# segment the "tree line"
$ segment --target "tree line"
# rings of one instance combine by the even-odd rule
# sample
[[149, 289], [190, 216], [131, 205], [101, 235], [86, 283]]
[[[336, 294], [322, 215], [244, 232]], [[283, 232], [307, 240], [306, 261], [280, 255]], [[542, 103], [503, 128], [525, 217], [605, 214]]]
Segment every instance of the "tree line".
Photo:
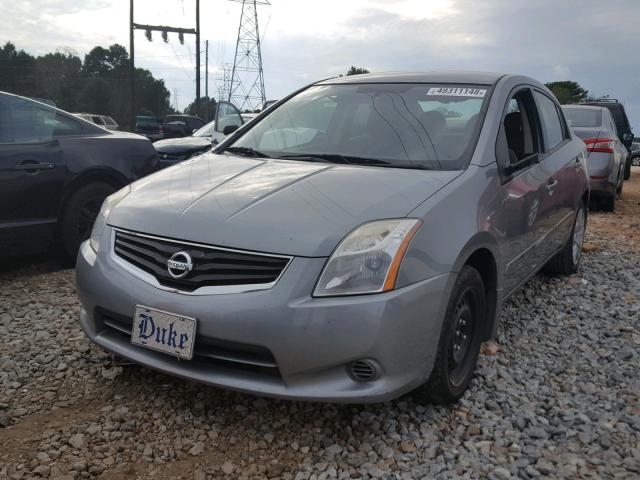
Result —
[[[115, 43], [107, 48], [96, 46], [82, 59], [70, 50], [61, 50], [36, 57], [22, 50], [18, 50], [13, 43], [7, 42], [0, 50], [0, 90], [20, 95], [54, 102], [57, 107], [70, 112], [108, 115], [114, 118], [122, 128], [133, 128], [128, 124], [131, 103], [130, 92], [129, 53], [124, 46]], [[142, 68], [135, 68], [135, 114], [163, 117], [170, 113], [176, 113], [170, 105], [170, 93], [163, 80], [155, 78], [149, 70]], [[590, 99], [589, 92], [573, 80], [546, 83], [562, 104], [577, 103]], [[214, 98], [202, 97], [200, 110], [207, 110], [209, 119], [214, 117], [217, 103]], [[346, 72], [346, 76], [370, 73], [367, 68], [352, 66]], [[185, 113], [194, 115], [197, 109], [194, 101], [185, 109]]]
[[[82, 59], [72, 52], [62, 50], [40, 56], [34, 56], [22, 50], [16, 49], [15, 45], [9, 42], [0, 48], [0, 90], [20, 95], [54, 102], [57, 107], [70, 112], [79, 113], [83, 112], [112, 116], [122, 128], [129, 128], [130, 96], [130, 86], [129, 55], [125, 47], [116, 43], [107, 48], [99, 46], [94, 48]], [[170, 93], [162, 79], [156, 79], [148, 69], [135, 68], [135, 112], [140, 115], [149, 115], [162, 117], [169, 113], [174, 113], [170, 105]]]

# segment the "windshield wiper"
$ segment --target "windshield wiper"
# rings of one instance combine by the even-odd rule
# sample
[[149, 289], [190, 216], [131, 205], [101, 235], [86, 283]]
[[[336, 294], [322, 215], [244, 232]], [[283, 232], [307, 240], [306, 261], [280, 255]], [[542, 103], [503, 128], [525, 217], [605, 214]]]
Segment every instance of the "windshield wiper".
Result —
[[284, 159], [295, 159], [305, 161], [318, 161], [339, 164], [395, 168], [428, 170], [431, 169], [423, 164], [410, 162], [395, 162], [384, 160], [362, 157], [337, 154], [320, 154], [311, 153], [307, 154], [292, 154], [278, 155], [277, 158]]
[[270, 156], [264, 153], [254, 149], [250, 147], [230, 146], [222, 150], [232, 153], [238, 154], [243, 156], [263, 158], [271, 158]]
[[344, 164], [348, 163], [344, 157], [340, 155], [330, 154], [317, 154], [311, 153], [309, 154], [290, 154], [278, 155], [277, 158], [282, 159], [289, 159], [306, 161], [317, 162], [322, 162]]

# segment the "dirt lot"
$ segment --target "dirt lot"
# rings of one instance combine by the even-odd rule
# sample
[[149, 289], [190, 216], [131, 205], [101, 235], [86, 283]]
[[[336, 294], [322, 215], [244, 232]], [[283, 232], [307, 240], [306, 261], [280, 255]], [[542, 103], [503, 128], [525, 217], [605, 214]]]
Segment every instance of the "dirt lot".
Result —
[[418, 391], [386, 405], [351, 406], [277, 401], [224, 391], [169, 377], [134, 365], [122, 365], [88, 342], [77, 324], [78, 304], [75, 296], [73, 272], [48, 261], [0, 273], [0, 478], [106, 479], [151, 478], [170, 479], [253, 478], [321, 479], [328, 478], [640, 478], [640, 168], [634, 170], [615, 214], [591, 212], [585, 257], [579, 273], [567, 279], [538, 275], [504, 307], [496, 355], [482, 355], [478, 375], [466, 396], [455, 407], [434, 407], [425, 403]]
[[627, 247], [635, 251], [639, 251], [640, 247], [640, 167], [633, 167], [632, 172], [632, 178], [628, 181], [624, 182], [623, 194], [618, 200], [615, 213], [605, 214], [599, 213], [592, 214], [589, 220], [589, 228], [591, 235], [591, 239], [595, 244], [599, 238], [614, 239], [624, 243]]

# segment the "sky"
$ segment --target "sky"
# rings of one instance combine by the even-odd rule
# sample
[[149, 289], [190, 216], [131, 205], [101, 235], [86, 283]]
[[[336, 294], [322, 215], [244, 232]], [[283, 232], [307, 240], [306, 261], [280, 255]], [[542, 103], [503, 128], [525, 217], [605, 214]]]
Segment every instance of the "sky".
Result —
[[[461, 69], [526, 74], [543, 82], [574, 79], [595, 96], [607, 94], [624, 102], [636, 135], [640, 135], [640, 69], [635, 58], [640, 44], [640, 0], [611, 0], [605, 3], [593, 0], [271, 0], [271, 4], [258, 7], [266, 94], [268, 99], [277, 99], [310, 82], [344, 73], [352, 64], [374, 71]], [[129, 44], [129, 0], [0, 0], [0, 43], [10, 41], [33, 55], [58, 50], [71, 51], [83, 57], [95, 45]], [[166, 45], [156, 32], [153, 42], [148, 42], [142, 31], [136, 32], [136, 65], [152, 71], [155, 76], [164, 80], [179, 108], [184, 108], [195, 97], [195, 40], [187, 36], [184, 47], [173, 34]], [[232, 62], [242, 4], [229, 0], [201, 0], [201, 40], [209, 40], [209, 93], [216, 98], [220, 65]], [[195, 0], [135, 0], [135, 23], [176, 26], [190, 28], [195, 26]], [[205, 90], [203, 66], [202, 95]]]

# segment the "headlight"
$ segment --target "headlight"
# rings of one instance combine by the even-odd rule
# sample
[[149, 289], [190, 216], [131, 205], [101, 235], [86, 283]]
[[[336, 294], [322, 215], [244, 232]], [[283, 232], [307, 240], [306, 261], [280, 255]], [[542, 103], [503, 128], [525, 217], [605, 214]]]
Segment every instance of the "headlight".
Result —
[[90, 245], [95, 252], [98, 253], [101, 239], [105, 226], [106, 222], [111, 211], [116, 205], [130, 193], [131, 189], [130, 185], [127, 186], [114, 193], [106, 198], [103, 203], [100, 211], [95, 220], [92, 230], [90, 240]]
[[400, 264], [409, 244], [422, 222], [417, 219], [391, 219], [371, 222], [358, 227], [343, 239], [329, 259], [315, 288], [314, 296], [333, 296], [381, 292], [391, 290], [395, 287], [395, 283]]

